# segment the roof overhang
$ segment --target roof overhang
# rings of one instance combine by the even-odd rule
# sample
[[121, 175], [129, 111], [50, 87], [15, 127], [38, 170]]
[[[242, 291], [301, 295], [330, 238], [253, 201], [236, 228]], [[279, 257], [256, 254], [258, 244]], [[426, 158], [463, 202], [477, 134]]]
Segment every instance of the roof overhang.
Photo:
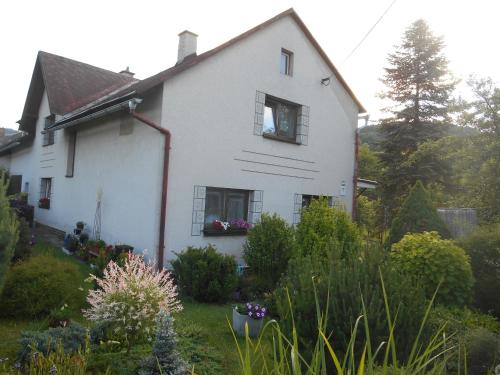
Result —
[[357, 180], [357, 187], [360, 189], [374, 189], [378, 186], [378, 182], [371, 180], [359, 178]]

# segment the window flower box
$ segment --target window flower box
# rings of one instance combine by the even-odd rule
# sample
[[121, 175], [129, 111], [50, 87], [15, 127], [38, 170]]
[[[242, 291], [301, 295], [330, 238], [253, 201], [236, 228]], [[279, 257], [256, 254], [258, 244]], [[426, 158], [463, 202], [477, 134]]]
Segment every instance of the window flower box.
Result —
[[243, 219], [237, 219], [230, 222], [225, 222], [218, 220], [214, 220], [212, 224], [208, 226], [206, 226], [203, 232], [205, 236], [227, 236], [242, 235], [246, 235], [249, 228], [250, 224]]
[[38, 207], [44, 209], [50, 209], [50, 198], [46, 197], [41, 197], [38, 203]]

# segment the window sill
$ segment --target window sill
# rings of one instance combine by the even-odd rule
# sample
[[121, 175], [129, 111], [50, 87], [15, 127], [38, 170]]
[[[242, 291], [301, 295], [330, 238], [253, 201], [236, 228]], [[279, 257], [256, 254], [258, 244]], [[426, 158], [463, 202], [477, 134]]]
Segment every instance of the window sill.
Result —
[[39, 204], [38, 208], [39, 206], [39, 208], [48, 210], [50, 209], [50, 205], [43, 205]]
[[241, 228], [239, 229], [230, 229], [225, 231], [209, 229], [204, 229], [203, 232], [204, 236], [243, 236], [247, 234], [248, 230], [249, 229]]
[[302, 144], [301, 143], [296, 141], [296, 140], [291, 139], [278, 136], [272, 134], [264, 133], [261, 135], [265, 138], [283, 142], [298, 145]]

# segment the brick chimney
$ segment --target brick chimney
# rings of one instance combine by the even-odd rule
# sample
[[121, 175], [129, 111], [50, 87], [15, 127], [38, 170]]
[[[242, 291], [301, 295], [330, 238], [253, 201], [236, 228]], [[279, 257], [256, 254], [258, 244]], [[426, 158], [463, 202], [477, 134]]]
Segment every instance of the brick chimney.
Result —
[[198, 35], [192, 32], [185, 30], [179, 34], [178, 55], [177, 64], [182, 63], [185, 58], [191, 55], [196, 55], [197, 49], [197, 37]]

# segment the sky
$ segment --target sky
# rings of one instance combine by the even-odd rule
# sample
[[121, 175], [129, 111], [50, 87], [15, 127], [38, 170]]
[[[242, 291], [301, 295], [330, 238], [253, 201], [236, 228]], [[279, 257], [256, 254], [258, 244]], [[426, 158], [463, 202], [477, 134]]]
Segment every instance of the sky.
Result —
[[434, 34], [443, 36], [446, 44], [444, 52], [450, 62], [449, 66], [454, 75], [462, 81], [456, 94], [467, 95], [466, 79], [471, 73], [481, 77], [489, 76], [500, 84], [500, 59], [498, 19], [500, 12], [500, 0], [398, 0], [363, 43], [349, 59], [345, 59], [382, 14], [393, 0], [254, 0], [250, 1], [228, 0], [196, 1], [192, 0], [172, 1], [88, 0], [84, 1], [66, 0], [4, 1], [0, 14], [0, 29], [2, 52], [0, 56], [0, 101], [1, 105], [0, 126], [17, 128], [16, 122], [21, 116], [37, 53], [42, 50], [118, 72], [128, 66], [140, 80], [176, 64], [178, 33], [186, 29], [198, 34], [198, 54], [213, 48], [291, 7], [295, 9], [374, 120], [383, 115], [379, 109], [387, 105], [376, 95], [384, 90], [380, 79], [383, 75], [387, 56], [401, 40], [403, 33], [416, 19], [423, 18], [428, 22]]

